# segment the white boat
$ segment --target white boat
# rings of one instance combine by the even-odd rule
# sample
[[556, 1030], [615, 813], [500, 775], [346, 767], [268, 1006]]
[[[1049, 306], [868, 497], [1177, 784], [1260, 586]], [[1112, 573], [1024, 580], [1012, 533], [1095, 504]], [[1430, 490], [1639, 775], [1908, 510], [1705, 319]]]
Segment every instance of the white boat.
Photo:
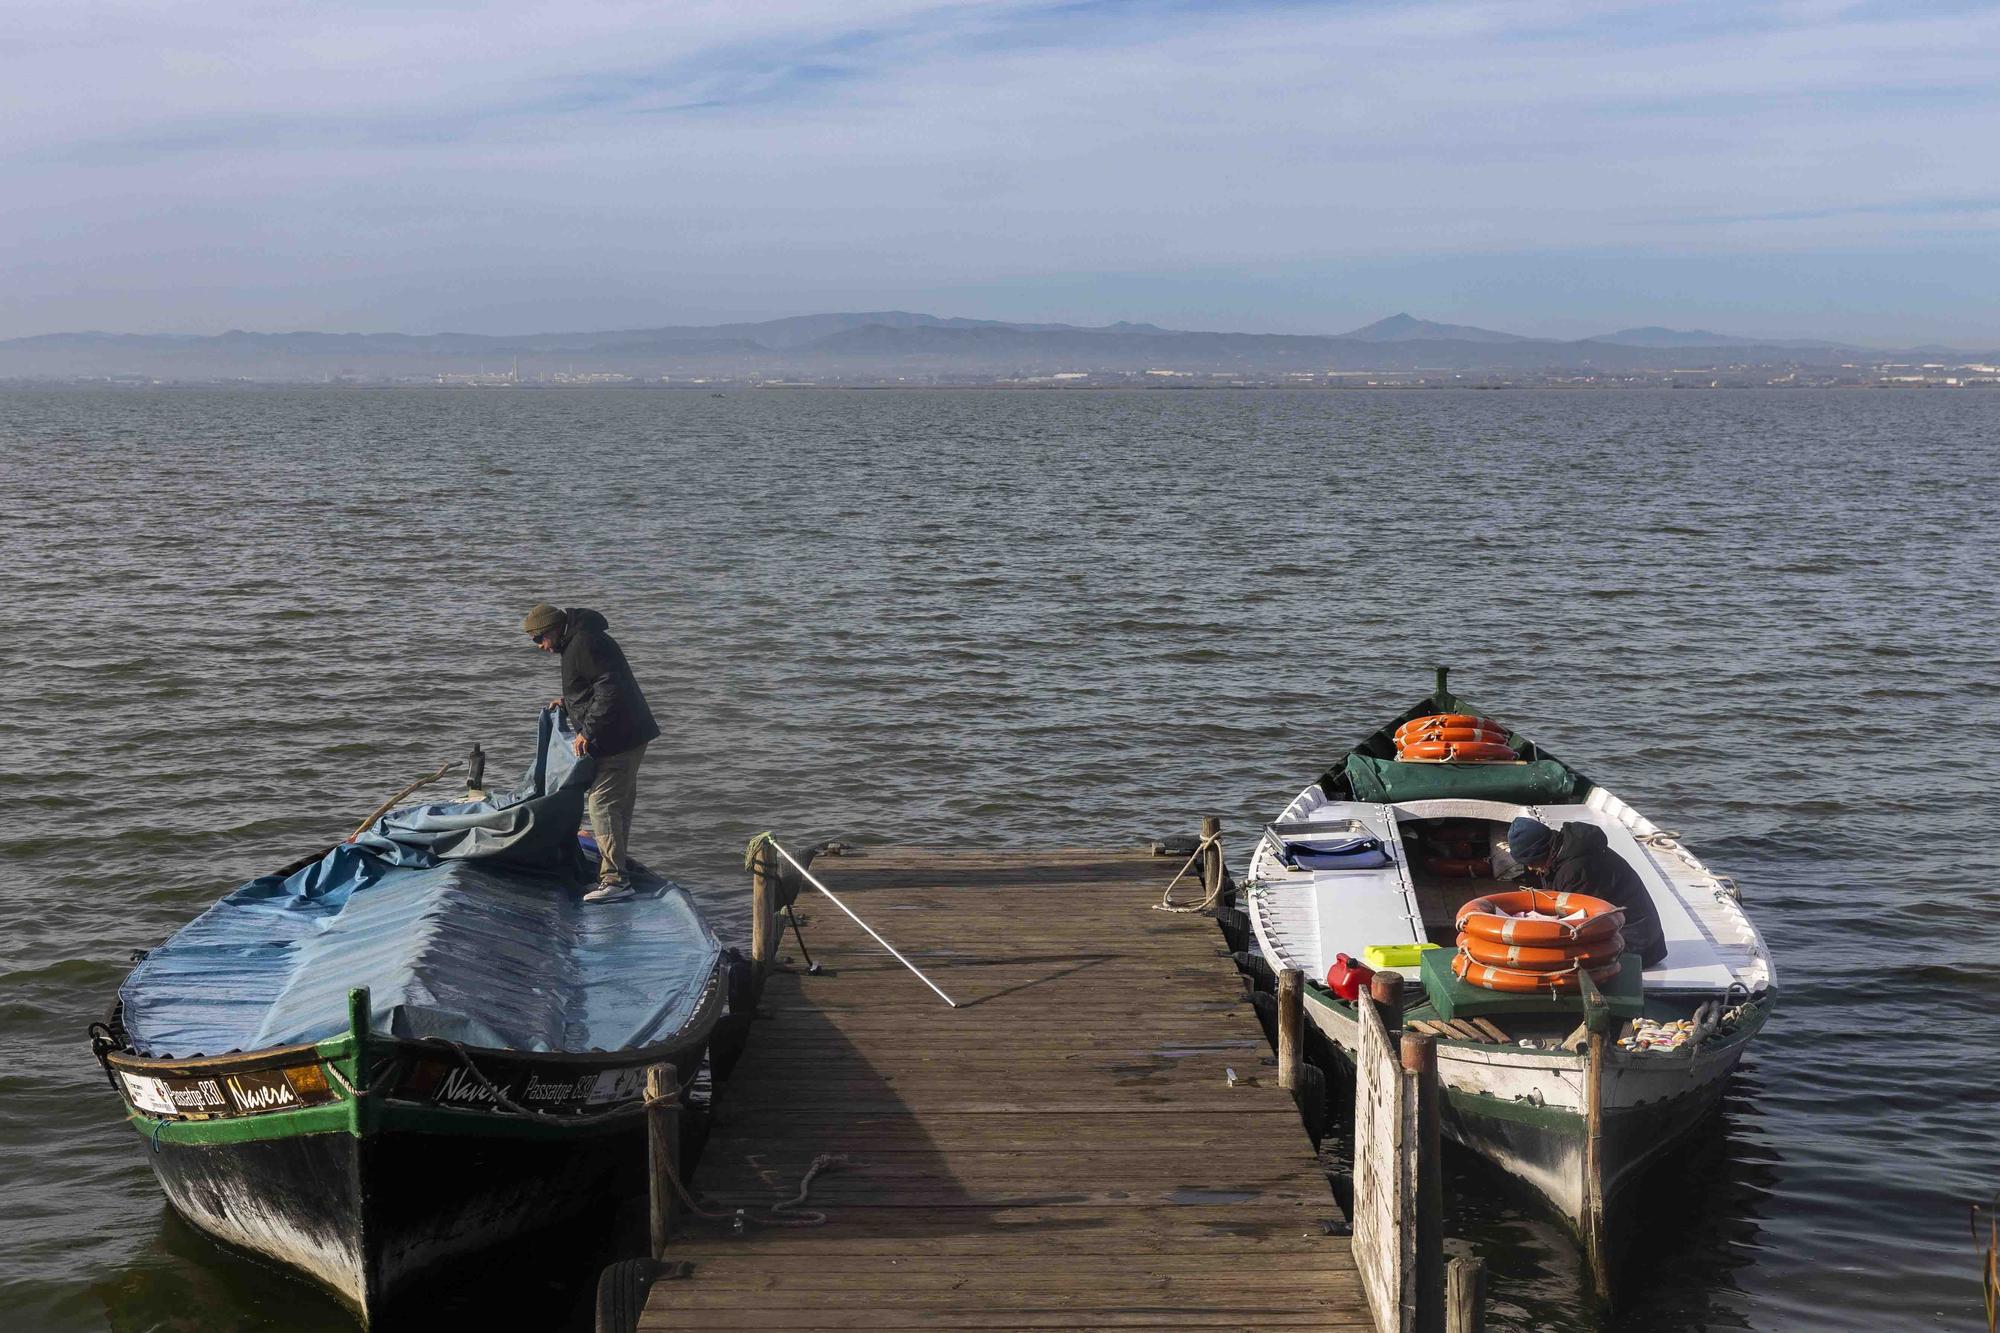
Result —
[[[1356, 1007], [1324, 984], [1340, 953], [1360, 961], [1370, 946], [1403, 947], [1394, 970], [1405, 977], [1406, 1023], [1435, 1037], [1443, 1133], [1532, 1188], [1577, 1231], [1598, 1287], [1609, 1295], [1607, 1215], [1621, 1187], [1706, 1118], [1749, 1042], [1772, 1014], [1777, 994], [1773, 964], [1730, 879], [1712, 872], [1677, 837], [1508, 728], [1511, 763], [1398, 763], [1393, 733], [1402, 723], [1434, 714], [1483, 714], [1449, 692], [1440, 668], [1435, 691], [1361, 742], [1287, 806], [1252, 855], [1241, 905], [1257, 945], [1272, 968], [1303, 972], [1308, 1018], [1351, 1061], [1356, 1037]], [[1518, 872], [1504, 841], [1509, 822], [1524, 814], [1555, 828], [1578, 822], [1593, 823], [1639, 876], [1658, 914], [1666, 955], [1650, 968], [1628, 953], [1621, 985], [1606, 983], [1608, 1015], [1591, 1041], [1582, 994], [1483, 995], [1450, 977], [1460, 910], [1471, 899], [1517, 887], [1498, 876]], [[1380, 848], [1358, 857], [1314, 855], [1312, 848], [1375, 839]], [[1406, 957], [1426, 944], [1429, 962]]]

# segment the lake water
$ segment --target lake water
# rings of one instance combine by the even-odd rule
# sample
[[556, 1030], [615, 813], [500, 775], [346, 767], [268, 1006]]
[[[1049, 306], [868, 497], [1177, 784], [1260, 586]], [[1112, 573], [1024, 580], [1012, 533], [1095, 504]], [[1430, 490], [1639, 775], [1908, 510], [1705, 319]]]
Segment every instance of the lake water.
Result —
[[1433, 663], [1452, 663], [1454, 686], [1618, 792], [1737, 879], [1775, 954], [1783, 1001], [1734, 1082], [1718, 1125], [1642, 1196], [1647, 1232], [1621, 1314], [1603, 1321], [1577, 1299], [1577, 1255], [1550, 1222], [1457, 1172], [1447, 1232], [1490, 1260], [1493, 1329], [1856, 1329], [1984, 1325], [1968, 1203], [2000, 1188], [2000, 835], [1994, 824], [2000, 654], [2000, 394], [1971, 392], [746, 392], [333, 390], [0, 392], [0, 689], [0, 1184], [0, 1327], [28, 1330], [343, 1329], [346, 1316], [313, 1289], [218, 1249], [171, 1217], [84, 1039], [129, 964], [227, 889], [337, 837], [390, 792], [480, 740], [503, 775], [524, 763], [555, 669], [517, 630], [524, 608], [541, 598], [605, 611], [666, 731], [649, 755], [634, 840], [643, 859], [700, 888], [729, 932], [744, 920], [740, 848], [760, 828], [808, 840], [1124, 845], [1224, 816], [1238, 848], [1335, 754], [1428, 689]]

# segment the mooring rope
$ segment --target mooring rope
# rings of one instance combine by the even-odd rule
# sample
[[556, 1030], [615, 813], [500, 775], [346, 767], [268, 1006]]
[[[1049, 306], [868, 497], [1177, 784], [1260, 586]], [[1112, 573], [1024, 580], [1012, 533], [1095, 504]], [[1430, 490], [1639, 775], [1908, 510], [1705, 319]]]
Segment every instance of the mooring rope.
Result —
[[1226, 873], [1217, 875], [1216, 885], [1199, 905], [1187, 905], [1175, 904], [1172, 899], [1173, 888], [1201, 858], [1209, 846], [1220, 841], [1220, 832], [1203, 836], [1194, 852], [1167, 885], [1160, 903], [1154, 905], [1152, 909], [1179, 914], [1196, 914], [1206, 911], [1216, 903], [1220, 897], [1227, 879]]
[[[677, 1195], [693, 1214], [706, 1220], [727, 1221], [739, 1227], [747, 1221], [765, 1226], [807, 1227], [825, 1225], [827, 1216], [815, 1210], [788, 1217], [783, 1215], [805, 1203], [814, 1179], [822, 1171], [847, 1162], [846, 1156], [838, 1154], [819, 1154], [811, 1163], [793, 1197], [765, 1207], [761, 1213], [747, 1208], [715, 1210], [703, 1207], [689, 1192], [672, 1160], [665, 1162], [666, 1174]], [[447, 1046], [458, 1055], [464, 1067], [493, 1097], [497, 1106], [510, 1113], [571, 1126], [635, 1109], [624, 1105], [610, 1111], [561, 1115], [522, 1106], [507, 1096], [474, 1062], [463, 1045], [448, 1038], [435, 1036], [422, 1039], [425, 1043]], [[357, 1101], [380, 1092], [379, 1088], [360, 1093], [332, 1064], [325, 1066], [349, 1097]], [[640, 1108], [682, 1105], [677, 1087], [662, 1096], [645, 1096]], [[157, 1136], [165, 1121], [155, 1128], [154, 1152], [158, 1152]]]
[[922, 971], [857, 914], [776, 841], [769, 831], [756, 835], [746, 848], [745, 865], [755, 869], [757, 852], [762, 846], [768, 846], [793, 868], [804, 882], [821, 893], [949, 1006], [957, 1009], [957, 1003]]
[[[728, 1222], [739, 1229], [746, 1223], [778, 1227], [814, 1227], [824, 1225], [828, 1220], [826, 1214], [815, 1210], [802, 1212], [794, 1216], [782, 1216], [805, 1203], [816, 1175], [822, 1171], [848, 1162], [845, 1155], [823, 1153], [816, 1156], [802, 1178], [796, 1194], [791, 1198], [765, 1207], [761, 1212], [745, 1207], [716, 1209], [705, 1207], [695, 1199], [682, 1180], [676, 1163], [671, 1157], [663, 1163], [667, 1177], [678, 1196], [692, 1215], [705, 1220]], [[643, 1104], [647, 1107], [679, 1105], [678, 1091], [671, 1091], [658, 1097], [648, 1097]]]
[[323, 1066], [351, 1101], [359, 1101], [371, 1094], [365, 1094], [357, 1090], [340, 1071], [337, 1066], [328, 1063]]

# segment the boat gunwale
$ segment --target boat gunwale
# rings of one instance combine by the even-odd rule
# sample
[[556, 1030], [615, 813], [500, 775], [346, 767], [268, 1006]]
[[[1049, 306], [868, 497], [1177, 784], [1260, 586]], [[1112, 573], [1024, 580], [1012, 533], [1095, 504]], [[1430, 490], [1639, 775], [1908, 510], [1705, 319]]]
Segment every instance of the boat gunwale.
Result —
[[[1692, 1063], [1694, 1058], [1727, 1052], [1733, 1046], [1746, 1045], [1769, 1021], [1776, 1007], [1777, 994], [1775, 988], [1744, 998], [1741, 1006], [1755, 1014], [1727, 1033], [1719, 1033], [1694, 1050], [1658, 1053], [1627, 1051], [1614, 1048], [1606, 1054], [1617, 1067], [1650, 1072], [1664, 1067], [1667, 1061], [1678, 1059]], [[1466, 1054], [1477, 1053], [1487, 1057], [1478, 1063], [1510, 1064], [1520, 1068], [1559, 1068], [1568, 1063], [1583, 1063], [1587, 1053], [1487, 1041], [1438, 1034], [1432, 1037], [1441, 1053]], [[1303, 997], [1352, 1021], [1358, 1021], [1358, 1004], [1342, 1000], [1322, 984], [1305, 977], [1303, 984]], [[1722, 998], [1725, 992], [1711, 991], [1708, 998]]]

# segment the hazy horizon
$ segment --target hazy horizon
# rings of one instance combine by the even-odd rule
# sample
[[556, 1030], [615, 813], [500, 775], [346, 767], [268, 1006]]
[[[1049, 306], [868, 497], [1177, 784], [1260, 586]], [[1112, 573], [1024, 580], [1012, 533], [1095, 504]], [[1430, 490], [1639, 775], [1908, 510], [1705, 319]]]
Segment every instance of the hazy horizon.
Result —
[[23, 11], [0, 58], [1, 194], [0, 338], [80, 331], [211, 334], [227, 330], [503, 334], [749, 322], [819, 311], [906, 310], [993, 320], [1271, 333], [1339, 334], [1392, 313], [1566, 340], [1642, 325], [1886, 347], [2000, 345], [2000, 189], [1975, 162], [2000, 125], [2000, 10], [1971, 3], [1910, 7], [1820, 0], [1681, 6], [1389, 1], [1333, 7], [1277, 2], [809, 0], [750, 9], [704, 0], [679, 7], [336, 3], [282, 11], [230, 0], [194, 12], [127, 4]]
[[[983, 313], [954, 310], [909, 311], [877, 305], [851, 311], [795, 310], [775, 316], [707, 321], [679, 321], [598, 327], [472, 329], [468, 328], [413, 329], [403, 328], [219, 328], [203, 330], [66, 329], [0, 338], [4, 341], [40, 337], [117, 337], [218, 338], [233, 334], [280, 337], [312, 334], [363, 337], [411, 337], [472, 336], [504, 339], [627, 332], [640, 333], [667, 327], [705, 328], [774, 323], [795, 319], [822, 319], [874, 313], [1028, 326], [1062, 324], [1082, 330], [1108, 330], [1122, 324], [1158, 328], [1167, 333], [1198, 333], [1253, 336], [1267, 334], [1338, 338], [1392, 318], [1409, 317], [1423, 322], [1451, 326], [1467, 326], [1469, 322], [1410, 311], [1392, 312], [1353, 327], [1278, 329], [1200, 329], [1155, 325], [1150, 321], [1115, 319], [1090, 323], [1044, 319], [1003, 319]], [[1672, 333], [1714, 333], [1728, 342], [1754, 340], [1769, 345], [1813, 340], [1817, 335], [1747, 333], [1725, 328], [1682, 329], [1635, 318], [1614, 327], [1601, 327], [1573, 336], [1531, 333], [1521, 328], [1469, 325], [1477, 330], [1572, 342], [1661, 327]], [[1872, 338], [1824, 339], [1861, 350], [1907, 351], [1923, 345]], [[1977, 339], [1956, 350], [1971, 351], [1980, 345]], [[1991, 348], [2000, 348], [2000, 335], [1990, 340]]]

